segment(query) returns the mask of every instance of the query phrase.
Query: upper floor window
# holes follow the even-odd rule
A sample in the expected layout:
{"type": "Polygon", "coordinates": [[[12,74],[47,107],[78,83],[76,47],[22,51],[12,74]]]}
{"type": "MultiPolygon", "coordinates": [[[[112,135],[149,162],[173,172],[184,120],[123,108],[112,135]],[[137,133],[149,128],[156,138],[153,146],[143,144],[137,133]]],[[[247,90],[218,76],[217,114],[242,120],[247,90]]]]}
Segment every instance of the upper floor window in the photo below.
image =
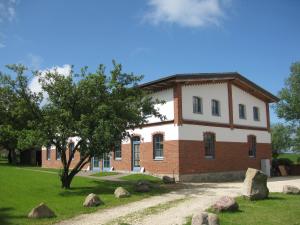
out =
{"type": "Polygon", "coordinates": [[[239,104],[239,118],[242,119],[246,119],[246,106],[243,104],[239,104]]]}
{"type": "Polygon", "coordinates": [[[213,133],[204,133],[204,140],[205,156],[207,158],[214,158],[215,156],[215,134],[213,133]]]}
{"type": "Polygon", "coordinates": [[[120,142],[118,145],[117,143],[114,147],[115,159],[121,159],[122,157],[121,146],[120,142]]]}
{"type": "Polygon", "coordinates": [[[153,135],[153,149],[154,159],[158,159],[163,158],[163,135],[161,134],[157,134],[153,135]]]}
{"type": "Polygon", "coordinates": [[[61,160],[61,155],[60,151],[56,148],[56,160],[61,160]]]}
{"type": "Polygon", "coordinates": [[[47,160],[51,160],[51,145],[50,145],[48,146],[47,146],[46,150],[46,154],[47,160]]]}
{"type": "Polygon", "coordinates": [[[75,147],[75,146],[73,142],[72,142],[70,143],[69,144],[69,157],[71,157],[72,153],[73,155],[72,160],[73,158],[74,160],[74,156],[73,151],[74,153],[75,147]]]}
{"type": "Polygon", "coordinates": [[[253,117],[254,121],[259,121],[260,120],[259,115],[259,108],[255,106],[253,108],[253,117]]]}
{"type": "Polygon", "coordinates": [[[220,102],[217,100],[213,99],[212,102],[212,115],[216,116],[220,116],[220,102]]]}
{"type": "Polygon", "coordinates": [[[256,157],[256,136],[252,135],[249,135],[248,138],[248,143],[249,149],[248,153],[249,157],[256,157]]]}
{"type": "Polygon", "coordinates": [[[202,112],[202,99],[199,97],[193,96],[193,113],[197,113],[201,114],[202,112]]]}

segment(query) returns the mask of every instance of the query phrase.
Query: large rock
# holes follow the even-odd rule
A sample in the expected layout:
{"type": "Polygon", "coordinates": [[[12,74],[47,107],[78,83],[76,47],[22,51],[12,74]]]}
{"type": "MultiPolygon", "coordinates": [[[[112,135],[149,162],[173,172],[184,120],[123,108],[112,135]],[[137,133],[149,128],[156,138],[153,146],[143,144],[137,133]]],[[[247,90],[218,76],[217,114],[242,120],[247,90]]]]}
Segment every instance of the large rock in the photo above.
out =
{"type": "Polygon", "coordinates": [[[288,194],[300,194],[300,189],[297,187],[289,185],[284,185],[283,188],[283,193],[288,194]]]}
{"type": "Polygon", "coordinates": [[[103,203],[102,202],[98,196],[96,194],[92,193],[88,195],[85,200],[83,204],[84,207],[94,207],[99,205],[103,203]]]}
{"type": "Polygon", "coordinates": [[[237,211],[239,209],[239,205],[238,204],[235,200],[234,198],[227,196],[223,196],[217,201],[216,202],[212,207],[213,210],[217,212],[229,211],[234,212],[232,211],[237,211]]]}
{"type": "Polygon", "coordinates": [[[29,218],[47,218],[54,217],[55,215],[55,214],[46,204],[42,203],[40,204],[36,207],[32,209],[28,215],[29,218]]]}
{"type": "Polygon", "coordinates": [[[244,181],[243,188],[243,196],[251,200],[257,200],[264,199],[268,198],[269,191],[267,185],[267,175],[265,174],[261,171],[256,169],[250,168],[249,167],[246,173],[246,177],[244,181]]]}
{"type": "Polygon", "coordinates": [[[163,183],[168,184],[174,184],[175,182],[175,178],[174,177],[164,176],[163,175],[162,181],[163,179],[163,183]]]}
{"type": "Polygon", "coordinates": [[[122,187],[118,187],[117,189],[116,187],[114,194],[116,198],[122,198],[129,197],[130,195],[130,194],[126,189],[122,187]]]}
{"type": "Polygon", "coordinates": [[[217,215],[211,213],[201,212],[201,213],[193,215],[191,225],[219,225],[219,220],[217,216],[217,215]]]}

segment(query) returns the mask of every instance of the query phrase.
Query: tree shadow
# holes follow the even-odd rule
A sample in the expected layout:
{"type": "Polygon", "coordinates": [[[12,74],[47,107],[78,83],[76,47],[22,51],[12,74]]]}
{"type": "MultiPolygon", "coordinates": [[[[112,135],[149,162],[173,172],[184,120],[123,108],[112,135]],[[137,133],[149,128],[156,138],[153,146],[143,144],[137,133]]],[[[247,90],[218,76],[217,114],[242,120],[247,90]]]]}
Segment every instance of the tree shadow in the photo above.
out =
{"type": "Polygon", "coordinates": [[[8,225],[12,225],[16,223],[12,221],[12,220],[16,218],[23,218],[26,216],[16,216],[12,215],[12,211],[15,210],[14,208],[10,207],[3,207],[1,208],[0,209],[0,223],[1,225],[3,224],[8,225]]]}

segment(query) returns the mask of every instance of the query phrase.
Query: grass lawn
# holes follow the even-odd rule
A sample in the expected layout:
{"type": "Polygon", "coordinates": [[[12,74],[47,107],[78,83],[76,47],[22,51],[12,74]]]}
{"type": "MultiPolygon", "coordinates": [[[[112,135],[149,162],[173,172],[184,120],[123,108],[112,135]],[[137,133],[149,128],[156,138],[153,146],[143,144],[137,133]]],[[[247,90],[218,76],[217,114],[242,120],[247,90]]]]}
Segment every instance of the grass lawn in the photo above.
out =
{"type": "Polygon", "coordinates": [[[159,178],[152,176],[144,174],[130,174],[130,175],[119,178],[125,181],[134,181],[143,180],[147,180],[154,183],[162,183],[162,180],[159,178]]]}
{"type": "Polygon", "coordinates": [[[114,172],[100,172],[90,175],[91,176],[99,177],[108,176],[118,175],[120,173],[114,172]]]}
{"type": "MultiPolygon", "coordinates": [[[[228,212],[226,213],[219,213],[218,215],[220,219],[220,224],[225,225],[300,225],[300,195],[287,195],[279,193],[271,193],[269,199],[265,200],[255,201],[251,201],[245,200],[241,197],[237,198],[239,205],[240,211],[233,213],[228,212]]],[[[188,218],[188,223],[185,224],[187,225],[191,224],[191,218],[188,218]]]]}
{"type": "Polygon", "coordinates": [[[278,158],[285,158],[289,159],[295,164],[299,164],[300,162],[300,154],[280,154],[279,153],[278,158]]]}
{"type": "Polygon", "coordinates": [[[89,213],[97,210],[115,206],[139,200],[143,198],[167,192],[165,188],[154,188],[150,193],[137,193],[133,191],[133,183],[126,181],[122,183],[112,182],[80,177],[74,177],[71,190],[64,190],[60,188],[60,183],[58,175],[54,173],[45,173],[38,171],[33,171],[26,168],[15,167],[0,163],[0,224],[8,225],[13,224],[23,225],[26,224],[37,224],[41,225],[48,224],[52,224],[58,221],[83,213],[89,213]],[[50,219],[28,219],[27,215],[32,208],[42,202],[46,203],[56,214],[58,217],[50,219]],[[82,204],[86,196],[91,192],[98,194],[105,204],[95,208],[84,208],[82,204]],[[132,195],[130,198],[116,199],[113,194],[116,187],[121,185],[126,188],[132,195]]]}

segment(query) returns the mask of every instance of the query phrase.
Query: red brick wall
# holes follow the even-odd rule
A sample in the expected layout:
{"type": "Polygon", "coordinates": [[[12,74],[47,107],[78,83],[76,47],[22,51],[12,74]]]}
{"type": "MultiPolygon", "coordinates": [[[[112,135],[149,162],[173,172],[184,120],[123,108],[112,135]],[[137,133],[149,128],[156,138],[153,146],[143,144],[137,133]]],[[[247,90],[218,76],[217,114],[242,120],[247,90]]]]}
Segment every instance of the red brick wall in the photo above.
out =
{"type": "MultiPolygon", "coordinates": [[[[46,150],[42,150],[42,167],[47,168],[60,168],[64,167],[62,165],[61,160],[56,160],[56,151],[55,149],[51,149],[51,159],[49,160],[47,160],[47,152],[46,150]]],[[[77,150],[74,155],[74,158],[71,163],[70,168],[73,168],[80,159],[80,154],[77,150]]],[[[90,163],[89,163],[83,168],[86,169],[89,165],[90,167],[90,163]]],[[[68,149],[66,153],[68,159],[69,154],[68,149]]]]}
{"type": "Polygon", "coordinates": [[[265,144],[257,143],[256,158],[250,158],[248,155],[248,143],[221,142],[216,142],[215,159],[206,159],[204,153],[204,146],[202,141],[186,141],[180,140],[180,174],[205,173],[213,172],[236,171],[246,170],[249,167],[260,169],[261,159],[271,159],[271,144],[265,144]]]}

